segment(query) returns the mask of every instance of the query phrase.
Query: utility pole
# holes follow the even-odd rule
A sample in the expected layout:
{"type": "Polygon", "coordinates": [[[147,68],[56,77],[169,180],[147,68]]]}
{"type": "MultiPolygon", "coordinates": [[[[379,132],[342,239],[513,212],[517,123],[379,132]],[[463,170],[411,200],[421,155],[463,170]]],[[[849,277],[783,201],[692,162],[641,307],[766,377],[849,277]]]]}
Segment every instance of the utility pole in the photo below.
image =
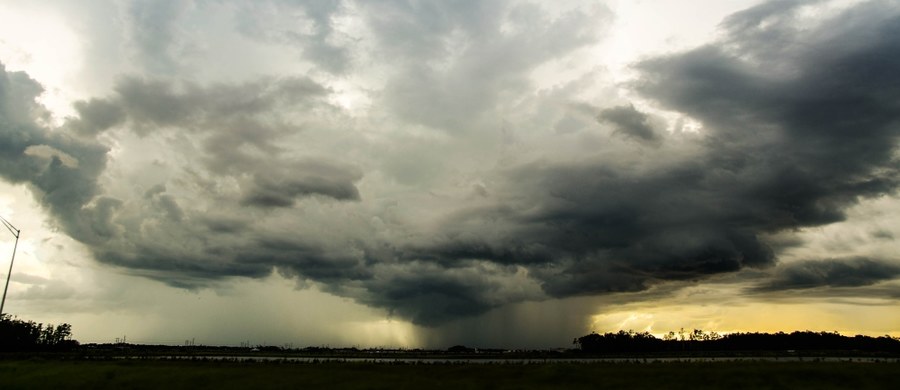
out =
{"type": "Polygon", "coordinates": [[[15,242],[6,282],[5,285],[2,298],[2,301],[0,301],[0,318],[2,318],[3,310],[4,305],[5,307],[5,301],[9,284],[17,247],[18,242],[20,234],[20,230],[16,228],[4,218],[0,215],[0,220],[3,224],[15,237],[15,242]]]}

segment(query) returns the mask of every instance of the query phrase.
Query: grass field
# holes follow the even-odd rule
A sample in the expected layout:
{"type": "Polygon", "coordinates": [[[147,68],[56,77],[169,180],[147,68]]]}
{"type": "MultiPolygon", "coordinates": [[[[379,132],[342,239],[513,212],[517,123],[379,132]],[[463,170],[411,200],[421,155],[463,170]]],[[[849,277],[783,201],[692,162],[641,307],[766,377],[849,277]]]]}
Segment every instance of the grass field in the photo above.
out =
{"type": "Polygon", "coordinates": [[[69,388],[114,389],[265,389],[269,388],[388,389],[527,389],[556,388],[579,389],[626,389],[639,388],[674,389],[900,389],[900,363],[826,363],[820,362],[768,363],[764,362],[666,363],[638,364],[634,363],[548,364],[441,364],[427,365],[405,364],[343,363],[298,364],[139,360],[111,361],[62,360],[0,360],[0,389],[69,388]]]}

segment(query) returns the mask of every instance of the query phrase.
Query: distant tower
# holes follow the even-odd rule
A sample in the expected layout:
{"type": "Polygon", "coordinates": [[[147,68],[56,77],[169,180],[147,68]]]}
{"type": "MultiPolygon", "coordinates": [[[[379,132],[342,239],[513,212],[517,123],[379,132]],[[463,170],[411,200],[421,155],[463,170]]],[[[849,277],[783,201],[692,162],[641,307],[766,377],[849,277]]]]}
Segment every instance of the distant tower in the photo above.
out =
{"type": "Polygon", "coordinates": [[[2,301],[0,301],[0,317],[3,313],[3,308],[5,305],[5,301],[12,271],[19,238],[20,234],[20,230],[16,228],[4,218],[0,215],[0,220],[7,229],[12,233],[15,238],[15,242],[6,282],[5,285],[2,298],[2,301]]]}

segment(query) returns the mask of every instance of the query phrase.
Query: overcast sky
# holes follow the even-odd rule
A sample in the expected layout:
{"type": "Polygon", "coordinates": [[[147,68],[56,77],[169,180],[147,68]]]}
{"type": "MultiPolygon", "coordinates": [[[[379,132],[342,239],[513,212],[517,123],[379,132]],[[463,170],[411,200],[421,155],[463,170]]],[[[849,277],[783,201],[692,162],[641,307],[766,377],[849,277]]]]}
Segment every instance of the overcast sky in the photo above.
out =
{"type": "MultiPolygon", "coordinates": [[[[900,152],[900,4],[896,1],[298,1],[95,1],[5,1],[0,4],[0,214],[23,231],[5,311],[36,322],[69,322],[81,342],[109,342],[120,336],[143,343],[256,344],[435,347],[463,344],[490,347],[566,347],[577,335],[626,329],[656,333],[695,328],[720,332],[815,330],[900,336],[900,152]]],[[[0,241],[3,277],[14,239],[10,234],[0,241]]]]}

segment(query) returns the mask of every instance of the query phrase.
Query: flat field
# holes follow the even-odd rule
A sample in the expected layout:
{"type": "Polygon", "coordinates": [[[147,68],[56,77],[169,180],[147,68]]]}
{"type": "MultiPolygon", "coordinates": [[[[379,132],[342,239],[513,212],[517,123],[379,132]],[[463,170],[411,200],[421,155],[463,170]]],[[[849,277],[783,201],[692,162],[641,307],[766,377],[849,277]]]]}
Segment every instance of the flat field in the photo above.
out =
{"type": "Polygon", "coordinates": [[[63,389],[80,388],[101,389],[262,389],[277,388],[382,389],[629,389],[900,389],[900,363],[806,362],[723,362],[701,363],[674,362],[656,363],[451,364],[327,363],[249,363],[197,361],[123,360],[0,360],[0,389],[31,389],[42,388],[63,389]]]}

